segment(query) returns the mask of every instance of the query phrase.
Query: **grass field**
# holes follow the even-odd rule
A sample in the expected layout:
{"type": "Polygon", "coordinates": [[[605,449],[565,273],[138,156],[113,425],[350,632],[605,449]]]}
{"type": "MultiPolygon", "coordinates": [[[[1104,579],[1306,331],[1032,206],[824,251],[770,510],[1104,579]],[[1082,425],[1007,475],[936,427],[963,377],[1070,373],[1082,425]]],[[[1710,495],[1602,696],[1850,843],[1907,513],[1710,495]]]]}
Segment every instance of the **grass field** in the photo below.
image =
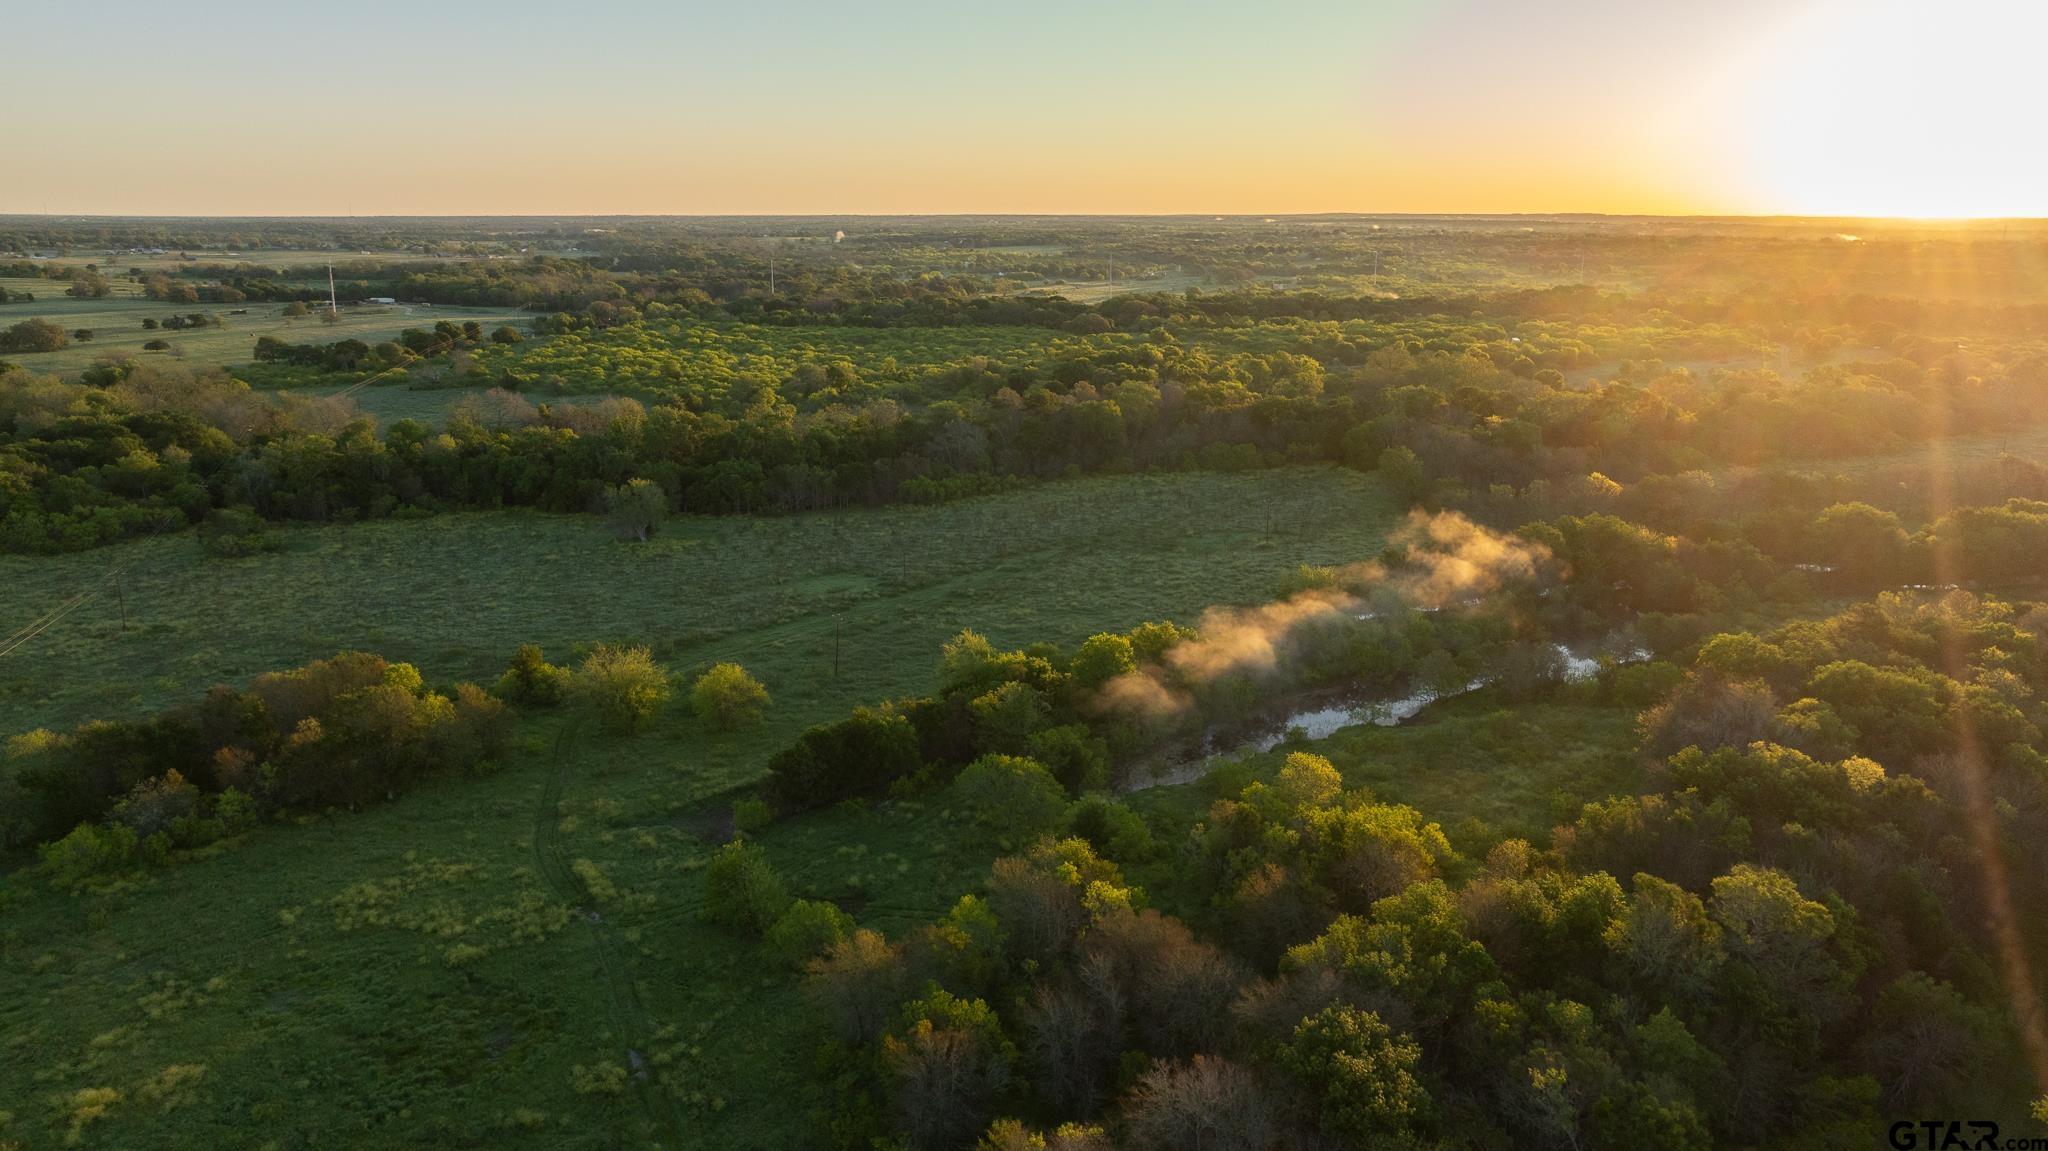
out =
{"type": "MultiPolygon", "coordinates": [[[[34,292],[34,302],[0,305],[0,328],[31,318],[51,319],[69,332],[87,328],[96,334],[90,342],[74,340],[63,350],[46,353],[9,353],[0,358],[36,372],[69,373],[82,370],[109,352],[201,366],[228,366],[250,362],[257,337],[268,335],[294,343],[326,343],[353,337],[373,344],[394,338],[407,328],[430,328],[438,321],[476,321],[492,328],[528,317],[517,309],[436,307],[417,305],[344,307],[339,322],[329,325],[312,316],[288,320],[281,316],[283,304],[254,302],[232,305],[204,304],[175,305],[123,294],[100,301],[63,296],[64,283],[46,280],[0,279],[0,287],[34,292]],[[219,315],[227,321],[226,328],[144,330],[141,320],[195,312],[219,315]],[[141,345],[159,337],[172,345],[170,351],[144,352],[141,345]],[[245,307],[246,315],[230,314],[245,307]]],[[[116,281],[116,293],[135,290],[131,283],[116,281]]]]}
{"type": "MultiPolygon", "coordinates": [[[[775,693],[769,722],[742,735],[712,736],[677,708],[641,737],[605,739],[553,715],[526,721],[510,763],[486,779],[441,779],[386,806],[259,831],[212,858],[180,862],[112,895],[64,898],[18,872],[0,896],[0,1139],[50,1146],[76,1128],[87,1145],[216,1148],[279,1146],[786,1147],[802,1145],[829,1090],[809,1063],[813,1041],[796,981],[696,915],[703,831],[730,785],[757,777],[767,756],[802,728],[860,702],[930,688],[941,641],[970,624],[1001,643],[1075,639],[1149,618],[1190,618],[1207,603],[1262,598],[1293,565],[1372,554],[1396,510],[1370,479],[1331,468],[1252,474],[1101,478],[946,506],[672,523],[648,546],[613,543],[595,518],[478,514],[293,532],[285,552],[235,561],[204,560],[191,537],[166,537],[71,557],[0,560],[0,627],[10,631],[115,563],[128,563],[125,633],[115,603],[96,603],[0,663],[0,707],[8,731],[152,709],[222,681],[360,646],[419,663],[432,678],[492,675],[518,641],[541,641],[558,661],[590,639],[645,639],[678,672],[737,658],[775,693]],[[93,1112],[98,1088],[121,1093],[100,1119],[93,1112]]],[[[798,895],[839,899],[866,925],[896,932],[937,915],[984,870],[994,848],[950,817],[938,799],[823,812],[774,824],[762,840],[798,895]]]]}
{"type": "Polygon", "coordinates": [[[1248,778],[1270,779],[1293,750],[1308,750],[1331,759],[1350,788],[1368,788],[1380,801],[1407,804],[1441,822],[1463,850],[1505,835],[1542,841],[1556,823],[1569,821],[1586,801],[1636,790],[1641,780],[1641,757],[1634,753],[1634,710],[1576,703],[1579,691],[1567,688],[1553,703],[1507,705],[1489,688],[1430,705],[1415,723],[1392,727],[1367,724],[1342,729],[1321,740],[1286,744],[1273,750],[1246,756],[1207,785],[1137,791],[1140,806],[1170,811],[1189,821],[1200,816],[1212,794],[1232,791],[1248,778]]]}

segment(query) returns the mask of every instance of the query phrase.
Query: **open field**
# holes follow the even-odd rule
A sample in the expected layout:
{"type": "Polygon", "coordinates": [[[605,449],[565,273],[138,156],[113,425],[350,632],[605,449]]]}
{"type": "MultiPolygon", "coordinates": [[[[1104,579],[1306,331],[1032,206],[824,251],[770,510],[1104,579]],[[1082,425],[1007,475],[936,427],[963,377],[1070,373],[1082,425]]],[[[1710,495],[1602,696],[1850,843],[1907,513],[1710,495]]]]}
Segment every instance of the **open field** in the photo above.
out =
{"type": "MultiPolygon", "coordinates": [[[[736,736],[711,736],[676,706],[655,730],[634,739],[606,739],[548,716],[525,724],[512,763],[484,780],[441,779],[389,806],[259,832],[215,857],[151,873],[137,889],[82,901],[23,891],[0,939],[0,1097],[22,1101],[3,1136],[60,1137],[67,1121],[51,1097],[111,1085],[134,1101],[94,1127],[95,1140],[148,1136],[152,1146],[226,1147],[463,1137],[496,1146],[595,1147],[651,1137],[670,1147],[793,1147],[829,1094],[803,1056],[809,1019],[795,982],[695,915],[707,798],[757,775],[766,756],[802,728],[858,703],[930,687],[940,641],[970,623],[1002,643],[1062,639],[1263,595],[1291,565],[1371,554],[1394,510],[1371,480],[1329,468],[1254,474],[1105,478],[951,505],[772,519],[675,522],[649,546],[615,544],[591,518],[472,514],[295,532],[283,554],[207,562],[189,538],[160,539],[70,558],[0,561],[9,630],[112,563],[129,561],[126,633],[115,610],[83,612],[0,666],[10,731],[101,714],[133,714],[260,671],[359,646],[417,662],[430,677],[490,676],[517,642],[538,640],[559,660],[587,639],[648,639],[677,672],[732,658],[758,673],[776,697],[767,725],[736,736]],[[571,1067],[630,1063],[629,1047],[672,1083],[579,1094],[571,1067]],[[145,1084],[173,1065],[206,1069],[172,1114],[142,1100],[145,1084]],[[597,901],[568,873],[566,860],[590,860],[618,891],[597,901]]],[[[986,865],[994,849],[937,810],[893,804],[818,813],[774,825],[763,842],[799,894],[845,901],[864,924],[897,931],[938,914],[986,865]]]]}
{"type": "MultiPolygon", "coordinates": [[[[232,305],[164,303],[126,294],[98,301],[63,296],[64,285],[56,281],[12,279],[0,281],[0,287],[34,292],[37,299],[30,303],[0,305],[0,328],[31,318],[51,319],[66,330],[89,329],[96,334],[91,341],[74,340],[63,350],[46,353],[10,353],[1,358],[34,372],[79,372],[110,352],[203,366],[228,366],[249,362],[257,339],[264,335],[297,343],[327,343],[353,337],[373,344],[393,338],[408,328],[431,328],[437,321],[476,321],[490,327],[519,322],[527,315],[515,309],[438,307],[408,305],[343,308],[338,323],[327,324],[312,316],[286,320],[281,314],[284,304],[256,302],[232,305]],[[142,319],[194,313],[220,315],[227,327],[172,330],[144,330],[142,319]],[[158,337],[172,345],[169,351],[144,352],[142,344],[158,337]]],[[[116,282],[116,291],[135,290],[132,284],[116,282]]]]}
{"type": "Polygon", "coordinates": [[[873,698],[919,687],[942,640],[969,625],[1001,642],[1068,639],[1168,615],[1190,616],[1208,603],[1260,597],[1294,564],[1352,559],[1373,553],[1394,508],[1373,481],[1337,468],[1308,468],[1234,476],[1210,474],[1101,478],[935,507],[901,507],[761,520],[698,518],[670,521],[648,546],[619,546],[595,517],[476,513],[289,532],[284,552],[237,561],[205,560],[191,535],[168,536],[65,557],[0,557],[0,580],[14,592],[0,608],[0,628],[11,631],[113,566],[125,565],[126,633],[113,602],[98,603],[0,665],[0,697],[15,728],[154,709],[224,682],[355,647],[418,663],[433,678],[492,676],[519,642],[540,642],[556,657],[576,643],[637,638],[679,665],[738,656],[778,661],[777,697],[800,708],[813,696],[873,698]],[[844,652],[840,685],[829,680],[835,616],[844,652]]]}

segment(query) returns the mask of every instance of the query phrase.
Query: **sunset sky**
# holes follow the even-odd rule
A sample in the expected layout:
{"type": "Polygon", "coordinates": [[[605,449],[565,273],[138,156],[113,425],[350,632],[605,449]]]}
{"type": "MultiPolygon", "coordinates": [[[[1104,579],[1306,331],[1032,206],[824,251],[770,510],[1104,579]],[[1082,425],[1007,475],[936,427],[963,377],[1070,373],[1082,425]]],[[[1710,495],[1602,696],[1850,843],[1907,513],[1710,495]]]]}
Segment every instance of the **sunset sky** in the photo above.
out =
{"type": "Polygon", "coordinates": [[[1260,3],[1013,2],[727,3],[128,3],[9,4],[7,65],[0,69],[0,212],[183,214],[1173,212],[1606,212],[2048,216],[2048,152],[2038,146],[2037,48],[2048,28],[2042,6],[1997,0],[1909,3],[1898,0],[1266,0],[1260,3]]]}

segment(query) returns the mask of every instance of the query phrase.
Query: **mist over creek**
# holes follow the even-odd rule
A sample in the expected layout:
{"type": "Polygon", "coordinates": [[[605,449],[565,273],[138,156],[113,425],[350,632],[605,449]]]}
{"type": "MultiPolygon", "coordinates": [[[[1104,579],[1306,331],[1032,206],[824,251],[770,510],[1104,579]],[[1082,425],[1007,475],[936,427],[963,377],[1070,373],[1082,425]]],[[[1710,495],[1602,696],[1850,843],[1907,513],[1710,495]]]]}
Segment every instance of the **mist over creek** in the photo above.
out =
{"type": "MultiPolygon", "coordinates": [[[[1125,793],[1193,782],[1225,762],[1280,747],[1294,732],[1308,740],[1319,740],[1346,729],[1367,725],[1394,727],[1418,717],[1430,704],[1480,690],[1500,678],[1499,673],[1477,676],[1455,690],[1421,687],[1399,696],[1361,691],[1356,688],[1325,688],[1293,695],[1294,704],[1276,717],[1270,713],[1252,722],[1211,726],[1196,743],[1180,745],[1163,756],[1132,765],[1118,788],[1125,793]]],[[[1555,657],[1555,681],[1575,684],[1596,678],[1604,666],[1641,662],[1651,658],[1652,652],[1626,633],[1616,633],[1595,644],[1575,646],[1552,642],[1548,648],[1555,657]]]]}

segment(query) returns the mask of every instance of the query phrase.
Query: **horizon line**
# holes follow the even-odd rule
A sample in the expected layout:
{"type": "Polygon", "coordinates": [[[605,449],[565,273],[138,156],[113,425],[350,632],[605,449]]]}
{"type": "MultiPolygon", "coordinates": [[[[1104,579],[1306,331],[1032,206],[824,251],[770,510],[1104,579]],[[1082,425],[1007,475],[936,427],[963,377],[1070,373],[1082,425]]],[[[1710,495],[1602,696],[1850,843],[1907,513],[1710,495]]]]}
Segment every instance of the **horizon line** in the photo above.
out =
{"type": "Polygon", "coordinates": [[[1612,212],[1580,210],[1538,211],[1370,211],[1336,210],[1308,212],[1182,211],[1160,212],[1029,212],[1007,211],[849,212],[429,212],[351,214],[28,212],[0,212],[0,221],[305,221],[512,220],[747,220],[864,219],[887,220],[938,219],[1029,220],[1051,219],[1220,220],[1451,219],[1483,220],[1554,219],[1775,222],[1792,221],[1945,224],[1990,223],[2048,223],[2048,216],[1886,215],[1712,212],[1704,213],[1612,212]]]}

